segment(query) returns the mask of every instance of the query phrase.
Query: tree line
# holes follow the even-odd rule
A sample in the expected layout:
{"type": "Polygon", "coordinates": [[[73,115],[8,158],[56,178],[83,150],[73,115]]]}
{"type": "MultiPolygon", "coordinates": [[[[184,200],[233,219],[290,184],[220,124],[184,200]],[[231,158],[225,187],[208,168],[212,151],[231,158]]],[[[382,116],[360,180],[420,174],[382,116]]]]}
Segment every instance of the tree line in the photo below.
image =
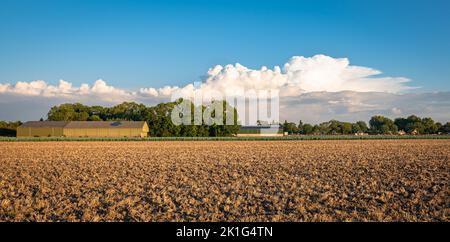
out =
{"type": "Polygon", "coordinates": [[[398,134],[402,132],[406,134],[450,134],[450,122],[443,124],[436,122],[430,117],[421,118],[415,115],[412,115],[406,118],[397,118],[393,120],[383,116],[378,115],[372,117],[369,121],[369,125],[364,121],[359,121],[354,123],[348,122],[343,122],[336,120],[332,120],[315,125],[304,123],[300,120],[298,124],[291,122],[285,121],[281,126],[284,132],[289,134],[312,135],[343,135],[359,133],[364,133],[376,135],[379,134],[398,134]]]}
{"type": "MultiPolygon", "coordinates": [[[[134,102],[124,102],[113,107],[91,106],[87,106],[79,103],[71,104],[62,104],[51,108],[47,115],[47,120],[52,121],[115,121],[119,120],[128,121],[146,121],[150,130],[149,135],[159,137],[186,137],[231,136],[237,133],[239,129],[239,125],[237,125],[237,113],[236,109],[232,108],[224,101],[219,101],[223,106],[223,110],[232,109],[234,112],[234,125],[206,125],[204,121],[199,125],[174,125],[171,118],[172,111],[177,105],[183,103],[183,98],[173,102],[161,103],[155,106],[148,107],[143,104],[139,104],[134,102]]],[[[194,113],[196,109],[201,109],[202,113],[209,107],[202,105],[197,107],[191,102],[187,101],[191,107],[191,111],[192,123],[194,123],[194,113]]],[[[225,111],[223,117],[225,123],[227,113],[225,111]]]]}
{"type": "Polygon", "coordinates": [[[2,121],[0,121],[0,136],[5,136],[12,137],[16,136],[16,131],[17,127],[21,125],[23,123],[19,121],[10,122],[2,121]]]}
{"type": "MultiPolygon", "coordinates": [[[[159,137],[196,137],[219,136],[231,136],[239,132],[238,117],[236,109],[232,108],[234,115],[234,125],[206,125],[203,119],[201,125],[176,125],[172,123],[171,114],[174,107],[184,101],[181,99],[172,102],[162,103],[155,106],[149,106],[132,102],[125,102],[111,107],[95,106],[89,106],[78,103],[67,103],[52,107],[47,114],[47,120],[52,121],[116,121],[120,120],[135,121],[147,121],[150,130],[149,135],[159,137]]],[[[450,122],[443,124],[439,123],[428,117],[423,118],[413,115],[406,118],[397,118],[393,120],[380,115],[371,117],[367,125],[366,121],[350,122],[343,122],[336,120],[332,120],[318,124],[310,124],[301,122],[295,123],[286,121],[279,126],[282,130],[290,134],[311,135],[345,135],[358,133],[377,134],[396,134],[400,131],[410,134],[450,134],[450,122]]],[[[0,121],[0,136],[16,136],[16,128],[22,124],[20,121],[14,122],[10,122],[0,121]]],[[[202,105],[197,107],[191,102],[191,115],[193,120],[195,110],[199,109],[203,112],[209,107],[202,105]]],[[[225,101],[221,101],[224,111],[231,107],[225,101]]],[[[224,112],[224,124],[226,117],[226,112],[224,112]]]]}

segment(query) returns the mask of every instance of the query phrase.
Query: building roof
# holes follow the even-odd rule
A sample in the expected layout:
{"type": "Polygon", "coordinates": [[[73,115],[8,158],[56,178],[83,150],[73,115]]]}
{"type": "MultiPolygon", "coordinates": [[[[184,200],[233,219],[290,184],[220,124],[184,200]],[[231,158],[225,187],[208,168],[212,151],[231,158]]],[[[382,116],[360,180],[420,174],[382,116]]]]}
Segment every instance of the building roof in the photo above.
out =
{"type": "Polygon", "coordinates": [[[20,127],[46,128],[143,128],[146,121],[30,121],[21,125],[20,127]]]}
{"type": "Polygon", "coordinates": [[[241,126],[238,132],[236,133],[241,134],[277,134],[282,133],[282,128],[278,125],[258,125],[256,126],[241,126]]]}
{"type": "Polygon", "coordinates": [[[269,129],[278,129],[281,127],[278,125],[257,125],[255,126],[241,126],[240,129],[243,130],[252,130],[269,129]]]}
{"type": "Polygon", "coordinates": [[[26,122],[20,126],[22,127],[26,127],[43,128],[62,128],[66,126],[69,122],[65,121],[28,121],[30,122],[26,122]]]}
{"type": "Polygon", "coordinates": [[[145,125],[145,121],[71,121],[64,127],[67,128],[141,128],[145,125]]]}

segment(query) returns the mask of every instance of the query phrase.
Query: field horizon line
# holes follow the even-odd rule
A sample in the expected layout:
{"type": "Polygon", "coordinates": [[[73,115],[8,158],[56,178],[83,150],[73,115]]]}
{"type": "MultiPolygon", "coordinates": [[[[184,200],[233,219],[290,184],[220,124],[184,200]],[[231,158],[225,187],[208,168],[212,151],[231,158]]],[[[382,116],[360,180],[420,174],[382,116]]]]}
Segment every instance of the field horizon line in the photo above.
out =
{"type": "Polygon", "coordinates": [[[0,137],[0,142],[35,142],[58,141],[143,141],[141,142],[148,141],[274,141],[317,140],[387,140],[410,139],[450,139],[450,135],[405,135],[401,136],[397,135],[372,135],[364,136],[342,135],[313,135],[309,136],[295,136],[273,137],[143,137],[145,138],[137,137],[18,137],[0,137]]]}

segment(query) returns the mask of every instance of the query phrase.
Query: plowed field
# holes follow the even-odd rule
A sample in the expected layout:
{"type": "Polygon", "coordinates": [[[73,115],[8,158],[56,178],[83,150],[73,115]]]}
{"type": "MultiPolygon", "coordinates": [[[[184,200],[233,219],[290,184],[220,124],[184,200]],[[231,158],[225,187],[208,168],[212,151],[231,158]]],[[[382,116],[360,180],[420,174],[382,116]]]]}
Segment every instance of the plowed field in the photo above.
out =
{"type": "Polygon", "coordinates": [[[332,141],[220,141],[126,142],[0,142],[0,221],[449,221],[450,140],[336,140],[332,141]]]}

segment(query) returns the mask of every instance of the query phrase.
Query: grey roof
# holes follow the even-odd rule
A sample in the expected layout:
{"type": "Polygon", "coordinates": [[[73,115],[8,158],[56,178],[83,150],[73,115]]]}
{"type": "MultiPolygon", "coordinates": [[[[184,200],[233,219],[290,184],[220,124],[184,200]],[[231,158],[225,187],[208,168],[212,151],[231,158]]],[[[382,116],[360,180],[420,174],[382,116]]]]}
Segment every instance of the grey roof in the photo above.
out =
{"type": "Polygon", "coordinates": [[[44,128],[62,128],[66,126],[69,122],[65,121],[30,121],[21,125],[20,127],[27,127],[44,128]]]}
{"type": "Polygon", "coordinates": [[[241,126],[240,129],[243,130],[251,130],[268,129],[278,129],[282,128],[278,125],[256,125],[254,126],[241,126]]]}
{"type": "Polygon", "coordinates": [[[145,121],[30,121],[21,125],[20,127],[48,128],[143,128],[145,121]]]}
{"type": "Polygon", "coordinates": [[[64,127],[67,128],[142,128],[144,125],[145,121],[71,121],[64,127]]]}

